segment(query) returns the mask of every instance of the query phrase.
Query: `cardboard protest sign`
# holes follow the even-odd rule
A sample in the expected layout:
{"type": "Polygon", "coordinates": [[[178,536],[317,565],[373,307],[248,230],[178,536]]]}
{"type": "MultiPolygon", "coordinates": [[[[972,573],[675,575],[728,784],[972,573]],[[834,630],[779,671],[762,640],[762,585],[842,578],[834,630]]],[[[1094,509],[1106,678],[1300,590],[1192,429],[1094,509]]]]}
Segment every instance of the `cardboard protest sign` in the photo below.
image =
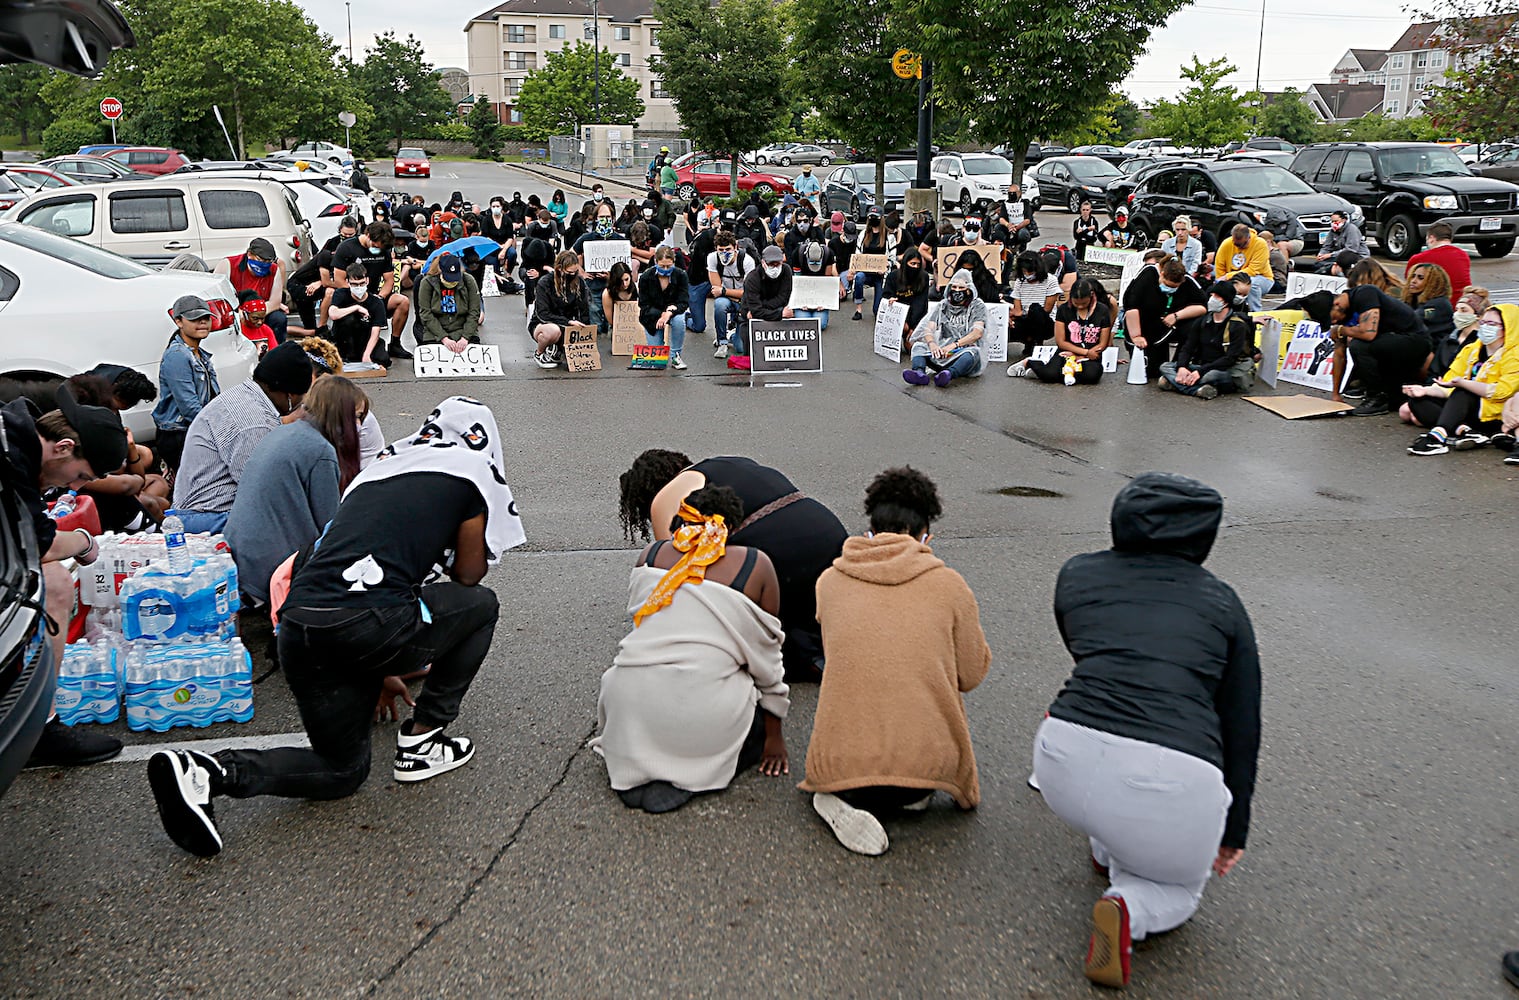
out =
{"type": "Polygon", "coordinates": [[[752,373],[781,372],[822,372],[820,321],[816,319],[794,319],[774,321],[750,320],[749,339],[751,350],[751,369],[752,373]]]}
{"type": "Polygon", "coordinates": [[[414,373],[418,378],[433,377],[466,377],[499,376],[503,374],[500,361],[499,347],[495,345],[469,344],[463,352],[456,353],[441,344],[418,344],[413,359],[414,373]]]}
{"type": "Polygon", "coordinates": [[[840,282],[836,276],[808,276],[796,275],[793,279],[793,287],[789,307],[794,310],[837,310],[839,303],[840,282]]]}
{"type": "Polygon", "coordinates": [[[888,256],[884,254],[867,254],[857,253],[852,256],[850,262],[850,268],[857,272],[884,274],[889,268],[888,256]]]}
{"type": "Polygon", "coordinates": [[[597,339],[597,327],[593,325],[572,323],[565,329],[564,340],[567,366],[571,372],[601,371],[601,362],[597,339]]]}
{"type": "Polygon", "coordinates": [[[943,287],[959,268],[959,257],[965,253],[978,253],[988,269],[999,282],[1002,274],[1001,256],[1003,249],[1002,244],[992,243],[980,243],[974,246],[961,246],[941,247],[936,251],[935,260],[936,285],[943,287]]]}
{"type": "Polygon", "coordinates": [[[902,336],[909,309],[907,304],[894,299],[883,299],[877,312],[874,333],[874,354],[900,364],[902,356],[902,336]]]}
{"type": "MultiPolygon", "coordinates": [[[[1334,345],[1329,333],[1309,319],[1297,325],[1277,377],[1281,381],[1304,386],[1324,392],[1334,392],[1333,369],[1334,345]]],[[[1347,380],[1354,365],[1347,351],[1345,376],[1347,380]]]]}
{"type": "Polygon", "coordinates": [[[1244,396],[1244,400],[1290,420],[1333,415],[1350,411],[1353,407],[1349,404],[1305,395],[1298,394],[1290,396],[1244,396]]]}
{"type": "Polygon", "coordinates": [[[613,315],[611,319],[611,355],[616,356],[631,356],[634,352],[634,346],[644,340],[645,334],[639,319],[639,305],[635,300],[613,303],[613,315]]]}
{"type": "Polygon", "coordinates": [[[1033,348],[1030,355],[1031,359],[1044,363],[1048,363],[1054,356],[1057,349],[1055,345],[1041,345],[1033,348]]]}
{"type": "Polygon", "coordinates": [[[653,346],[646,344],[637,344],[633,346],[630,368],[635,369],[648,369],[663,370],[668,367],[670,356],[670,349],[667,345],[653,346]]]}
{"type": "Polygon", "coordinates": [[[1288,275],[1285,294],[1288,300],[1298,298],[1318,290],[1327,290],[1336,294],[1346,289],[1347,281],[1343,276],[1318,274],[1295,271],[1288,275]]]}
{"type": "Polygon", "coordinates": [[[584,270],[588,273],[607,273],[613,264],[620,261],[630,263],[632,259],[631,250],[631,243],[625,240],[587,241],[583,246],[584,270]]]}
{"type": "Polygon", "coordinates": [[[1006,303],[986,303],[986,328],[981,344],[986,363],[1005,363],[1007,359],[1009,314],[1010,306],[1006,303]]]}

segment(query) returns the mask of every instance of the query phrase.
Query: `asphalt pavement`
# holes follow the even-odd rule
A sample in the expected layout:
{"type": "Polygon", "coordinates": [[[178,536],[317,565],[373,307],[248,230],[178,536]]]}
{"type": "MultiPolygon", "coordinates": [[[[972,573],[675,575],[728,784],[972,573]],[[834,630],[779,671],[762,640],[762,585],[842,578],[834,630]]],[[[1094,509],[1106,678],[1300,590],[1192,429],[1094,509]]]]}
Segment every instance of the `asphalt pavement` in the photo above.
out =
{"type": "MultiPolygon", "coordinates": [[[[1086,997],[1101,995],[1081,975],[1091,903],[1101,891],[1083,843],[1026,787],[1033,730],[1070,668],[1050,611],[1054,576],[1068,556],[1106,546],[1110,498],[1134,474],[1157,468],[1201,477],[1226,495],[1225,525],[1208,566],[1239,590],[1258,631],[1264,670],[1264,738],[1250,847],[1235,873],[1212,884],[1189,925],[1136,948],[1131,996],[1161,998],[1513,998],[1498,972],[1499,953],[1519,946],[1514,839],[1519,682],[1507,575],[1519,561],[1512,520],[1519,472],[1490,450],[1421,459],[1403,453],[1413,435],[1389,417],[1289,422],[1233,397],[1201,402],[1108,378],[1097,387],[1068,389],[1006,378],[998,368],[947,389],[905,387],[897,365],[872,355],[869,323],[836,318],[823,340],[825,372],[794,388],[754,388],[710,356],[711,334],[690,334],[685,375],[628,371],[607,355],[600,374],[544,373],[532,364],[520,295],[488,301],[487,342],[502,345],[503,378],[417,381],[404,361],[384,381],[364,383],[388,436],[412,430],[443,394],[468,393],[491,405],[506,436],[506,465],[530,538],[488,575],[503,607],[492,650],[454,728],[478,745],[471,766],[415,787],[390,780],[394,723],[377,724],[370,781],[346,801],[217,800],[225,853],[205,862],[178,851],[161,831],[146,783],[142,747],[170,740],[284,736],[301,726],[281,676],[259,686],[253,723],[126,737],[131,762],[24,773],[0,803],[0,863],[9,888],[0,927],[0,996],[407,997],[738,995],[1086,997]],[[926,816],[890,823],[891,851],[872,860],[841,849],[798,790],[817,688],[797,685],[786,729],[792,776],[747,775],[665,817],[624,809],[585,742],[594,729],[599,678],[627,629],[627,576],[637,551],[618,531],[617,476],[647,446],[752,457],[778,467],[861,531],[863,487],[882,468],[907,462],[936,478],[946,507],[933,546],[974,589],[995,660],[986,683],[966,697],[985,798],[979,810],[961,814],[942,795],[926,816]]],[[[510,168],[464,163],[429,182],[477,200],[539,183],[510,168]]],[[[1518,285],[1514,257],[1478,271],[1518,285]]]]}

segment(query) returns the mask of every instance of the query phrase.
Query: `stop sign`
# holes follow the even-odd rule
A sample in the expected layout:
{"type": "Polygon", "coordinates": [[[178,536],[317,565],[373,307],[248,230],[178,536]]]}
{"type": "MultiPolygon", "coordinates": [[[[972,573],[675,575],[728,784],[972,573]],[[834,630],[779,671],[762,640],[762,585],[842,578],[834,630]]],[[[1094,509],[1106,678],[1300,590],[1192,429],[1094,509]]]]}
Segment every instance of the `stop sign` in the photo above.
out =
{"type": "Polygon", "coordinates": [[[108,120],[114,121],[120,118],[123,112],[123,105],[120,100],[112,97],[107,97],[101,101],[99,106],[101,114],[108,120]]]}

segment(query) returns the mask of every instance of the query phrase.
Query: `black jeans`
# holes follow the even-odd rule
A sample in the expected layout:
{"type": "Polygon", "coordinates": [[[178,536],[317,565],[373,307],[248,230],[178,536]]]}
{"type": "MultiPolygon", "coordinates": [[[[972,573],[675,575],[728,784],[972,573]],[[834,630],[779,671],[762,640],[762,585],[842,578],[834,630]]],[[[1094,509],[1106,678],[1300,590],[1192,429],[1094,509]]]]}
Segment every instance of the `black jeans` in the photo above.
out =
{"type": "Polygon", "coordinates": [[[415,604],[381,608],[321,610],[286,607],[282,615],[278,640],[279,657],[311,744],[311,749],[285,748],[266,751],[224,751],[216,755],[229,774],[215,791],[236,798],[266,795],[313,799],[334,799],[350,795],[362,785],[369,771],[371,722],[384,677],[409,673],[432,663],[413,712],[416,732],[447,726],[458,714],[460,703],[488,652],[499,612],[496,594],[486,587],[442,583],[423,587],[421,594],[432,620],[425,625],[415,604]]]}
{"type": "Polygon", "coordinates": [[[1474,394],[1457,387],[1444,401],[1425,397],[1407,399],[1410,409],[1418,423],[1428,428],[1440,427],[1449,435],[1454,435],[1459,427],[1464,425],[1489,435],[1501,429],[1501,421],[1490,421],[1484,422],[1479,419],[1481,400],[1474,394]]]}
{"type": "Polygon", "coordinates": [[[1054,335],[1054,321],[1041,303],[1027,307],[1023,314],[1012,319],[1008,343],[1020,343],[1024,345],[1024,356],[1028,356],[1033,348],[1054,335]]]}
{"type": "MultiPolygon", "coordinates": [[[[1031,361],[1029,367],[1041,382],[1052,384],[1063,383],[1066,358],[1058,352],[1047,362],[1031,361]]],[[[1079,362],[1079,369],[1074,376],[1076,384],[1089,385],[1099,383],[1103,373],[1100,359],[1084,359],[1079,362]]]]}
{"type": "Polygon", "coordinates": [[[838,796],[852,807],[876,814],[889,814],[899,811],[905,806],[922,800],[933,793],[933,789],[911,788],[892,786],[871,786],[838,792],[838,796]]]}
{"type": "Polygon", "coordinates": [[[1353,361],[1354,372],[1369,396],[1380,395],[1392,402],[1400,401],[1402,385],[1419,383],[1424,362],[1431,352],[1428,336],[1380,332],[1372,341],[1350,339],[1347,352],[1353,361]]]}
{"type": "MultiPolygon", "coordinates": [[[[331,339],[345,362],[356,362],[361,360],[372,330],[367,313],[357,316],[351,316],[330,323],[331,339]]],[[[384,367],[390,367],[387,346],[388,331],[383,329],[370,356],[370,361],[384,367]]]]}

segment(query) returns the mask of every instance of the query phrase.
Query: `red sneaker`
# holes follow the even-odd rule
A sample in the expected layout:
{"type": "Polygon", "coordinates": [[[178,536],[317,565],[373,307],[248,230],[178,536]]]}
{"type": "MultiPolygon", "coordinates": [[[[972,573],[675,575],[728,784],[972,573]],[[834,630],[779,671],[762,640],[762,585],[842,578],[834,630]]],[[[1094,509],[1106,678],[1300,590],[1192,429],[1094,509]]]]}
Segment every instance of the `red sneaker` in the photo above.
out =
{"type": "Polygon", "coordinates": [[[1096,984],[1122,989],[1129,983],[1132,946],[1127,908],[1121,896],[1104,896],[1093,907],[1093,928],[1085,964],[1085,975],[1096,984]]]}

